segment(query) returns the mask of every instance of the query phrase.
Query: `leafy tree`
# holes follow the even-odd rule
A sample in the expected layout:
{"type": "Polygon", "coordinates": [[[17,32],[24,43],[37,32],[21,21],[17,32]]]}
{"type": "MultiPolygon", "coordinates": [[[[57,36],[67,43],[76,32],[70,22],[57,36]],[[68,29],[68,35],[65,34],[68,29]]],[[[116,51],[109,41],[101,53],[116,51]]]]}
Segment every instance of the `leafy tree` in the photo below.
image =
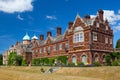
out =
{"type": "Polygon", "coordinates": [[[0,65],[4,64],[3,63],[3,56],[4,55],[0,54],[0,65]]]}
{"type": "Polygon", "coordinates": [[[23,57],[21,55],[17,55],[17,53],[15,52],[11,52],[9,56],[8,57],[8,65],[18,65],[18,66],[22,65],[22,63],[23,57]]]}
{"type": "Polygon", "coordinates": [[[116,44],[116,48],[120,48],[120,39],[118,39],[116,44]]]}
{"type": "Polygon", "coordinates": [[[16,63],[16,59],[17,53],[15,52],[11,52],[8,57],[8,65],[15,65],[16,63]]]}

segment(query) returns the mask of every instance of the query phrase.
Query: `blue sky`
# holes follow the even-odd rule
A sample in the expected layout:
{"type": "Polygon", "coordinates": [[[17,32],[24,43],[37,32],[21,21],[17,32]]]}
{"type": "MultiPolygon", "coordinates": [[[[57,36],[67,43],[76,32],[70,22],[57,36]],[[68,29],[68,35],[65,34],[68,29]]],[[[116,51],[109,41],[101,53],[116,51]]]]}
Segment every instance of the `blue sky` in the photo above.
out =
{"type": "Polygon", "coordinates": [[[47,32],[48,31],[52,31],[52,35],[55,36],[56,32],[56,28],[57,26],[62,27],[62,33],[64,33],[64,32],[67,27],[69,21],[74,21],[75,18],[77,13],[79,13],[79,14],[82,18],[87,14],[91,15],[92,17],[96,15],[98,10],[102,8],[105,12],[105,18],[107,18],[110,22],[110,24],[114,32],[114,46],[116,45],[116,41],[120,38],[120,7],[119,5],[120,1],[108,0],[110,1],[104,0],[0,0],[0,53],[3,53],[3,51],[8,49],[10,46],[11,45],[16,43],[16,41],[18,41],[22,42],[22,39],[23,37],[26,33],[27,32],[30,36],[31,37],[35,34],[39,37],[40,34],[44,34],[45,37],[47,32]]]}

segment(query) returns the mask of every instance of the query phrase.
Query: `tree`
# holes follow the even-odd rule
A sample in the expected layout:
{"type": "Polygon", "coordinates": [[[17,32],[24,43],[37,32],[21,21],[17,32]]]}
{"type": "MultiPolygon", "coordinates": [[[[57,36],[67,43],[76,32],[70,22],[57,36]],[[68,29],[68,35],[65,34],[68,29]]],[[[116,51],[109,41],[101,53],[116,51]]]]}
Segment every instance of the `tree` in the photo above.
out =
{"type": "Polygon", "coordinates": [[[9,56],[8,57],[8,65],[18,65],[18,66],[22,65],[23,56],[19,55],[18,56],[16,52],[11,52],[9,56]]]}
{"type": "Polygon", "coordinates": [[[120,48],[120,39],[118,39],[116,44],[116,48],[120,48]]]}
{"type": "Polygon", "coordinates": [[[0,54],[0,65],[4,64],[3,63],[3,56],[4,55],[0,54]]]}
{"type": "Polygon", "coordinates": [[[17,55],[15,61],[16,61],[16,65],[21,66],[22,64],[23,56],[19,55],[17,55]]]}
{"type": "Polygon", "coordinates": [[[16,63],[16,59],[17,53],[15,52],[11,52],[9,56],[8,57],[8,65],[15,65],[16,63]]]}

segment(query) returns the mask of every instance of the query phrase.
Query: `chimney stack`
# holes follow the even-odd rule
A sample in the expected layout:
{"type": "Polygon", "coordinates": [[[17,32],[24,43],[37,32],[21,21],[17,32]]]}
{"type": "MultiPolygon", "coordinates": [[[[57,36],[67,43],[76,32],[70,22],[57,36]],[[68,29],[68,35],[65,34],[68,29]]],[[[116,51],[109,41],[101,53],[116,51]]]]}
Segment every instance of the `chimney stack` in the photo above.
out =
{"type": "Polygon", "coordinates": [[[57,32],[57,36],[61,35],[61,30],[63,30],[59,27],[57,27],[56,32],[57,32]]]}
{"type": "Polygon", "coordinates": [[[90,17],[91,16],[87,15],[84,17],[86,20],[90,19],[90,17]]]}
{"type": "Polygon", "coordinates": [[[43,41],[44,39],[44,35],[41,34],[40,37],[40,41],[43,41]]]}
{"type": "Polygon", "coordinates": [[[52,36],[52,34],[49,30],[47,33],[47,37],[50,36],[52,36]]]}
{"type": "Polygon", "coordinates": [[[101,21],[103,21],[103,17],[104,11],[102,10],[98,10],[98,16],[101,21]]]}
{"type": "Polygon", "coordinates": [[[73,24],[73,22],[70,22],[68,23],[68,27],[70,30],[73,24]]]}

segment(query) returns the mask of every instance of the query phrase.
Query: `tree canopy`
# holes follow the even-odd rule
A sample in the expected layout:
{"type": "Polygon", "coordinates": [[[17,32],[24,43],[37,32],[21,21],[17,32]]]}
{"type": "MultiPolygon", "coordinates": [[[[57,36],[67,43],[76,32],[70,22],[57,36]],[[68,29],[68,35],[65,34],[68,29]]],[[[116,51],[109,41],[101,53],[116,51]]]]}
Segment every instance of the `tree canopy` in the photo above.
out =
{"type": "Polygon", "coordinates": [[[22,63],[23,57],[21,55],[17,55],[17,53],[15,52],[11,52],[9,56],[8,57],[8,65],[19,65],[19,67],[22,63]]]}
{"type": "Polygon", "coordinates": [[[118,39],[116,44],[116,48],[120,48],[120,39],[118,39]]]}
{"type": "Polygon", "coordinates": [[[3,63],[3,56],[4,55],[0,54],[0,65],[4,64],[3,63]]]}

